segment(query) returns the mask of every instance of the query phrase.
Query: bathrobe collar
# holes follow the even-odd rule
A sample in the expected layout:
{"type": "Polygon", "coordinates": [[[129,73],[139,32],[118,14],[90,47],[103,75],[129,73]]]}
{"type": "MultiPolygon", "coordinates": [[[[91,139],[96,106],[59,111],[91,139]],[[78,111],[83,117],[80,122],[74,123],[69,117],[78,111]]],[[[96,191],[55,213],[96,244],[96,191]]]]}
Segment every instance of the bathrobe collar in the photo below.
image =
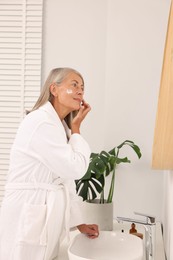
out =
{"type": "Polygon", "coordinates": [[[38,109],[43,110],[49,114],[57,124],[62,126],[63,131],[65,130],[68,140],[69,139],[71,135],[71,132],[69,128],[64,120],[62,122],[61,119],[60,120],[59,116],[51,103],[52,102],[47,101],[49,102],[47,102],[42,106],[38,109]]]}

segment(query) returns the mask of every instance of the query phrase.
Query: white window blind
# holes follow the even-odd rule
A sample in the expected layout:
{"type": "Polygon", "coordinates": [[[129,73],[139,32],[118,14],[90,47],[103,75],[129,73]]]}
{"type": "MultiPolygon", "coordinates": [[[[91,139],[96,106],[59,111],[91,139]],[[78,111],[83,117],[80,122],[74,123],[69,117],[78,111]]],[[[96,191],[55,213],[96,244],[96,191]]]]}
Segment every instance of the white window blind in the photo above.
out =
{"type": "Polygon", "coordinates": [[[41,61],[42,39],[42,18],[43,0],[0,0],[0,204],[3,197],[5,184],[9,166],[9,160],[10,150],[19,124],[25,115],[25,111],[32,108],[38,97],[40,92],[41,78],[41,61]]]}

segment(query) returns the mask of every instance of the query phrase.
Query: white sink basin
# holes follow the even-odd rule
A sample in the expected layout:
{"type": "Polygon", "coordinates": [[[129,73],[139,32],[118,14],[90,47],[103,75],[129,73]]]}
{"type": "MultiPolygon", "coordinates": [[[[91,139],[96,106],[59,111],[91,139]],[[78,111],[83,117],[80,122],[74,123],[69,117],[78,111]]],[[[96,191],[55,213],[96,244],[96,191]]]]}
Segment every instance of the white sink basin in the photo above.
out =
{"type": "Polygon", "coordinates": [[[119,233],[112,231],[100,231],[99,237],[95,239],[90,239],[83,234],[79,234],[75,236],[70,245],[68,251],[69,260],[143,260],[143,243],[141,239],[133,235],[121,233],[119,233]]]}

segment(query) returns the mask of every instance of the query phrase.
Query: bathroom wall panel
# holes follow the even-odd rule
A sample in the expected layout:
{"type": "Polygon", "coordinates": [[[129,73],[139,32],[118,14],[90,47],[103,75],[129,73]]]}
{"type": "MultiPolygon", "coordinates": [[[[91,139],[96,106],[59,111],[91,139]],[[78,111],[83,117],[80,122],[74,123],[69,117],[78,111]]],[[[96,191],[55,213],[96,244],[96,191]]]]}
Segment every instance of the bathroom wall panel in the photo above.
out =
{"type": "Polygon", "coordinates": [[[160,91],[158,99],[158,104],[156,122],[154,140],[153,146],[152,165],[153,169],[163,169],[167,170],[169,169],[173,169],[173,111],[173,3],[170,9],[170,14],[168,24],[167,35],[165,43],[165,48],[163,60],[162,74],[161,76],[160,91]]]}

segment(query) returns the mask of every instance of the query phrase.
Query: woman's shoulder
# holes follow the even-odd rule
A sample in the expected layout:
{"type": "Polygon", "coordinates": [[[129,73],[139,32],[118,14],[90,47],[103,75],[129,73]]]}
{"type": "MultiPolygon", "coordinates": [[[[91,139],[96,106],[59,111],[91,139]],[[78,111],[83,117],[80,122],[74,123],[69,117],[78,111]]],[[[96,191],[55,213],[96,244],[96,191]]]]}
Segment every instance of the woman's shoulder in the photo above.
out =
{"type": "Polygon", "coordinates": [[[24,121],[30,121],[30,122],[32,121],[36,123],[37,122],[45,121],[50,120],[51,116],[50,117],[51,111],[51,106],[50,102],[46,102],[45,104],[39,107],[39,108],[32,111],[26,115],[24,121]]]}
{"type": "Polygon", "coordinates": [[[42,125],[45,129],[47,125],[48,126],[53,125],[51,126],[63,128],[62,123],[53,109],[49,103],[46,103],[46,104],[37,109],[32,111],[28,114],[25,117],[21,123],[19,127],[19,130],[28,132],[28,129],[30,132],[40,128],[42,125]]]}
{"type": "Polygon", "coordinates": [[[46,121],[47,119],[47,113],[46,115],[45,111],[38,109],[36,110],[35,110],[26,115],[23,121],[23,123],[31,123],[35,124],[46,121]]]}

